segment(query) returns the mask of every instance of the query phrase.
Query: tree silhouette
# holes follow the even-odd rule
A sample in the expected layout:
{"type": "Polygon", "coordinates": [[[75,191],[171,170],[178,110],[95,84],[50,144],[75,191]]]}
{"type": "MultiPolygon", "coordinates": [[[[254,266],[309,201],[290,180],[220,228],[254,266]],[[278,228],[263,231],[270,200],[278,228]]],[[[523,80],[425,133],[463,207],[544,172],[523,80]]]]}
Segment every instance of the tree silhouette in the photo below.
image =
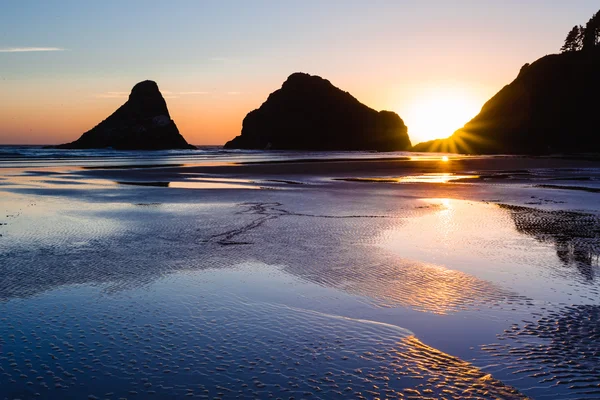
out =
{"type": "Polygon", "coordinates": [[[600,39],[600,10],[588,21],[584,30],[582,44],[584,50],[591,50],[596,47],[599,43],[600,39]]]}
{"type": "Polygon", "coordinates": [[[583,46],[583,40],[585,33],[585,29],[579,25],[575,25],[572,29],[568,34],[565,40],[565,42],[561,49],[561,52],[572,52],[582,50],[583,46]]]}

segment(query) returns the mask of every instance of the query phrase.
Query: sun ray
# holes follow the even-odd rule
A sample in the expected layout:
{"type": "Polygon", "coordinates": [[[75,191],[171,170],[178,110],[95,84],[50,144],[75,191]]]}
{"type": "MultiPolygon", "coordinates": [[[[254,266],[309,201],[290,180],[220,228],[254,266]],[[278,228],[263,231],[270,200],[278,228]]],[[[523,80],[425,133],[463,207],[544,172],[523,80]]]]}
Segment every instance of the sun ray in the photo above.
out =
{"type": "Polygon", "coordinates": [[[464,89],[456,87],[443,87],[425,89],[422,95],[416,98],[406,110],[399,110],[409,127],[409,134],[415,144],[421,142],[437,139],[448,138],[458,128],[462,126],[474,117],[480,111],[480,105],[475,96],[464,89]]]}

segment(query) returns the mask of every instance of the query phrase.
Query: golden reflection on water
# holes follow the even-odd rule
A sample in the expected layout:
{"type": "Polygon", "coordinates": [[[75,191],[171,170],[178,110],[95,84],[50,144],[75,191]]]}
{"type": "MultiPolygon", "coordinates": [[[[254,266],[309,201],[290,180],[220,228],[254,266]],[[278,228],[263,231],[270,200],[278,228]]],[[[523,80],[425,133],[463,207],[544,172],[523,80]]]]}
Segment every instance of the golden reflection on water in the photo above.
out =
{"type": "Polygon", "coordinates": [[[246,185],[237,183],[230,183],[221,181],[211,180],[194,180],[182,181],[175,181],[169,182],[168,187],[171,188],[196,189],[260,189],[259,186],[246,185]]]}
{"type": "Polygon", "coordinates": [[[449,156],[447,155],[430,155],[423,154],[416,156],[410,156],[409,159],[411,161],[439,161],[444,162],[454,160],[459,160],[471,158],[474,156],[460,155],[454,154],[449,156]]]}
{"type": "Polygon", "coordinates": [[[410,175],[398,177],[374,177],[364,178],[360,177],[352,178],[337,178],[336,180],[355,182],[391,183],[424,183],[441,184],[469,179],[476,179],[480,177],[477,175],[460,175],[452,173],[426,173],[428,174],[414,175],[410,175]]]}
{"type": "MultiPolygon", "coordinates": [[[[524,235],[515,228],[515,223],[509,212],[496,205],[463,200],[443,199],[423,199],[424,207],[434,211],[410,220],[400,227],[385,230],[378,243],[385,249],[407,260],[415,260],[414,263],[443,266],[456,273],[457,277],[450,280],[428,281],[426,286],[413,287],[412,298],[424,298],[429,294],[435,301],[426,303],[429,307],[442,309],[466,302],[465,297],[486,298],[489,305],[509,304],[508,300],[495,295],[491,299],[485,288],[494,289],[498,295],[498,288],[509,294],[535,294],[547,299],[550,295],[533,283],[542,279],[552,279],[553,271],[545,272],[548,268],[558,264],[556,253],[549,244],[524,235]],[[457,299],[446,300],[448,296],[457,296],[457,299]]],[[[543,226],[548,219],[525,218],[543,226]]],[[[514,305],[523,304],[524,298],[514,298],[509,301],[514,305]]],[[[557,288],[563,285],[560,281],[553,281],[557,288]]]]}
{"type": "Polygon", "coordinates": [[[426,345],[413,336],[408,336],[400,341],[397,345],[398,350],[394,354],[395,359],[391,366],[401,366],[395,373],[419,378],[428,375],[435,375],[424,383],[417,386],[413,389],[405,389],[405,394],[422,398],[442,390],[450,398],[459,398],[455,396],[460,393],[460,398],[526,398],[515,389],[504,384],[478,368],[476,366],[426,345]]]}
{"type": "Polygon", "coordinates": [[[397,183],[447,183],[453,181],[465,179],[475,179],[480,177],[476,175],[459,175],[451,173],[428,173],[430,174],[415,175],[411,175],[397,178],[397,183]]]}
{"type": "Polygon", "coordinates": [[[376,296],[392,302],[411,307],[418,310],[442,315],[467,309],[483,299],[487,302],[495,302],[504,298],[505,294],[500,292],[493,284],[464,273],[436,265],[415,263],[414,267],[401,270],[394,280],[388,281],[381,285],[376,282],[372,282],[372,289],[376,296]]]}
{"type": "Polygon", "coordinates": [[[384,284],[372,288],[385,298],[424,311],[440,314],[447,314],[482,304],[492,305],[504,303],[508,298],[517,303],[522,302],[520,298],[513,298],[514,293],[494,284],[494,278],[505,274],[504,270],[510,271],[510,266],[518,260],[521,237],[517,235],[506,213],[494,206],[446,198],[424,200],[423,208],[430,208],[433,212],[408,220],[405,224],[383,231],[377,242],[385,249],[402,258],[409,267],[402,267],[395,271],[395,279],[386,279],[384,284]],[[505,261],[503,251],[505,247],[517,250],[506,253],[515,256],[505,261]],[[506,263],[510,264],[499,272],[490,267],[506,263]]]}
{"type": "Polygon", "coordinates": [[[440,236],[439,238],[440,242],[444,245],[444,248],[451,248],[454,243],[454,232],[456,228],[455,214],[456,210],[453,206],[452,200],[444,198],[439,200],[442,208],[438,213],[439,217],[439,223],[438,232],[440,236]]]}
{"type": "Polygon", "coordinates": [[[424,207],[436,210],[417,219],[411,220],[401,229],[390,230],[384,233],[383,241],[384,247],[392,249],[396,253],[408,258],[444,265],[449,261],[460,260],[462,265],[467,259],[475,262],[483,260],[478,256],[490,256],[489,249],[481,246],[485,244],[494,244],[509,246],[516,242],[520,243],[522,239],[515,231],[514,226],[507,214],[496,206],[460,200],[444,198],[424,199],[424,207]]]}

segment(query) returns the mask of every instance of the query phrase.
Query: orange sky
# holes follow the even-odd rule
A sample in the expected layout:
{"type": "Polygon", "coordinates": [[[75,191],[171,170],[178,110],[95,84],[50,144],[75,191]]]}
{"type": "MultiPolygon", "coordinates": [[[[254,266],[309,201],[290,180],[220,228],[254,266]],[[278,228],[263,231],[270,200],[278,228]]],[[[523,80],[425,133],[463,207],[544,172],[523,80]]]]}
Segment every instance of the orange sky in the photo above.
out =
{"type": "Polygon", "coordinates": [[[54,144],[73,141],[122,105],[134,84],[145,79],[155,80],[165,96],[172,116],[185,138],[192,144],[222,144],[239,134],[245,114],[258,107],[294,71],[320,75],[374,109],[395,111],[406,121],[413,144],[436,137],[447,137],[476,114],[485,101],[516,77],[522,65],[559,49],[569,28],[585,21],[598,9],[594,0],[575,0],[565,3],[507,1],[501,2],[423,0],[399,2],[346,0],[290,2],[201,2],[182,0],[172,4],[140,1],[64,2],[50,0],[31,8],[21,1],[2,7],[0,26],[0,144],[54,144]]]}
{"type": "MultiPolygon", "coordinates": [[[[0,131],[0,144],[54,144],[72,141],[109,115],[127,100],[128,94],[134,83],[119,82],[115,84],[93,81],[64,82],[60,80],[52,82],[42,81],[32,85],[14,83],[4,86],[3,96],[9,93],[9,98],[0,98],[0,120],[2,124],[0,131]]],[[[241,90],[225,87],[218,89],[201,86],[189,86],[176,80],[157,80],[166,100],[172,117],[178,125],[180,131],[189,142],[195,144],[221,144],[239,134],[244,116],[250,111],[260,106],[266,99],[269,93],[279,88],[286,78],[286,74],[260,80],[250,80],[241,90]]],[[[449,81],[428,82],[429,86],[403,83],[399,81],[387,85],[376,77],[366,77],[360,81],[351,76],[342,76],[337,79],[329,79],[337,86],[350,92],[362,102],[376,109],[386,109],[398,112],[409,126],[411,122],[406,114],[411,108],[411,103],[421,98],[423,94],[435,96],[436,88],[454,87],[459,88],[470,87],[467,91],[474,105],[472,113],[476,113],[481,104],[498,89],[495,85],[481,87],[468,83],[449,81]]],[[[428,104],[421,104],[422,110],[428,104]]]]}

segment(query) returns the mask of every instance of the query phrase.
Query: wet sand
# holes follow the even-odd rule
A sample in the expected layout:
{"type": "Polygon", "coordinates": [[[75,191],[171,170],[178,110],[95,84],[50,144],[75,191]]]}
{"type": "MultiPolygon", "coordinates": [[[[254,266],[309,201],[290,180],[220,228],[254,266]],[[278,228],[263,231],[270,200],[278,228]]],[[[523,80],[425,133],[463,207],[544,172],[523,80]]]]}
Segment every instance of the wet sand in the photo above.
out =
{"type": "Polygon", "coordinates": [[[481,157],[451,157],[445,163],[440,156],[432,156],[420,157],[414,157],[375,158],[369,159],[296,159],[268,162],[239,162],[217,165],[198,165],[174,166],[168,169],[175,174],[182,172],[193,173],[205,173],[234,176],[293,175],[328,176],[355,176],[359,177],[393,175],[405,175],[421,173],[440,173],[495,172],[500,176],[502,172],[515,174],[524,173],[532,169],[560,170],[571,169],[598,168],[598,161],[593,161],[559,158],[538,158],[511,156],[481,157]]]}
{"type": "Polygon", "coordinates": [[[567,186],[596,188],[600,174],[598,163],[579,160],[499,157],[440,160],[359,160],[196,165],[143,168],[23,168],[4,173],[0,185],[0,396],[13,398],[70,396],[88,398],[181,397],[293,397],[332,398],[338,397],[495,398],[597,398],[600,381],[597,326],[600,226],[597,192],[571,189],[567,186]],[[547,182],[567,188],[544,187],[547,182]]]}

